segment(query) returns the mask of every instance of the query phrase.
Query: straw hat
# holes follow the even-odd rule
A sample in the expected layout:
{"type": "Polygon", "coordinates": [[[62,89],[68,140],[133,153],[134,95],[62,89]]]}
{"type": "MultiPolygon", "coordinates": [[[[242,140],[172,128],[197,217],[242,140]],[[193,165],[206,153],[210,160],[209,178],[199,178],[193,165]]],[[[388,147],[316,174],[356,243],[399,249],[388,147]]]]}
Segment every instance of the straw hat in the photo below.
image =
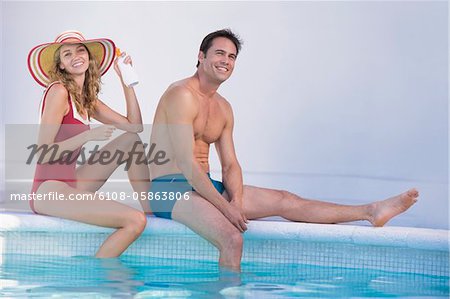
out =
{"type": "Polygon", "coordinates": [[[82,43],[87,47],[92,57],[97,61],[101,75],[105,74],[110,67],[115,57],[115,45],[113,41],[109,39],[100,39],[86,40],[81,32],[73,30],[66,31],[57,36],[54,42],[38,45],[31,50],[28,56],[28,67],[31,74],[36,81],[41,85],[45,87],[50,83],[49,72],[52,67],[55,53],[60,46],[65,43],[70,44],[82,43]]]}

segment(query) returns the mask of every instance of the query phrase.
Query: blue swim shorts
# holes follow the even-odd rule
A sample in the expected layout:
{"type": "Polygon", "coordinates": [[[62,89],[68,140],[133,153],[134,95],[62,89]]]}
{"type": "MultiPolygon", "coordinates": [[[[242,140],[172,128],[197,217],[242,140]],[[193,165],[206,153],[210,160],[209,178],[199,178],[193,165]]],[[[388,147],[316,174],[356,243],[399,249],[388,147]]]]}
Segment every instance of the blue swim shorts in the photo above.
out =
{"type": "MultiPolygon", "coordinates": [[[[157,217],[172,219],[172,211],[177,200],[183,199],[183,195],[187,192],[194,191],[196,190],[191,186],[186,178],[183,174],[170,174],[153,179],[151,187],[149,190],[149,201],[152,212],[157,217]]],[[[223,183],[212,179],[209,173],[207,173],[210,180],[218,192],[222,194],[225,190],[223,183]]]]}

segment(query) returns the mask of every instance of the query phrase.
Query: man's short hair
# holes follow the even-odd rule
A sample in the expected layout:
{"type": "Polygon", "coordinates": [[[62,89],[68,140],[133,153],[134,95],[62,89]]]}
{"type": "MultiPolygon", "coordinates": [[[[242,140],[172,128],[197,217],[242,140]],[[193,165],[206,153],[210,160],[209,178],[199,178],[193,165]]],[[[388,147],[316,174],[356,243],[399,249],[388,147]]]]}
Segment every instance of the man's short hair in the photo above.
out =
{"type": "MultiPolygon", "coordinates": [[[[218,30],[208,34],[203,40],[200,46],[200,51],[202,52],[206,55],[207,52],[212,45],[212,43],[215,38],[222,37],[226,38],[233,42],[236,48],[236,56],[237,56],[240,50],[243,43],[239,36],[234,33],[229,29],[227,28],[228,29],[224,29],[218,30]]],[[[196,67],[198,67],[200,62],[198,60],[196,67]]]]}

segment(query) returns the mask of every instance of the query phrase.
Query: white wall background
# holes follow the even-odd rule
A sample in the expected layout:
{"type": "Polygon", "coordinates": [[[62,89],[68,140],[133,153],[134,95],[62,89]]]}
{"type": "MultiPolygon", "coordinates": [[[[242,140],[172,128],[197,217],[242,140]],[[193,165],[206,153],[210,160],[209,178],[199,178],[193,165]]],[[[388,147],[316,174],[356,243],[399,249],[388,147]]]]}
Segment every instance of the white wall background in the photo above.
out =
{"type": "MultiPolygon", "coordinates": [[[[26,64],[27,52],[37,44],[53,41],[57,34],[68,29],[79,29],[87,38],[110,37],[120,47],[131,54],[142,82],[136,88],[146,124],[151,123],[158,99],[169,83],[194,74],[198,47],[203,37],[209,32],[226,27],[232,28],[243,38],[245,43],[232,78],[219,90],[233,105],[235,113],[235,143],[244,173],[245,183],[290,190],[303,196],[352,204],[357,204],[388,197],[415,186],[421,191],[420,201],[407,213],[392,221],[390,225],[442,228],[448,229],[449,196],[448,187],[448,2],[247,2],[228,3],[218,2],[2,2],[2,60],[1,99],[3,111],[2,123],[28,124],[37,123],[39,101],[43,90],[29,75],[26,64]]],[[[126,106],[114,71],[104,75],[102,99],[123,113],[126,106]]],[[[220,176],[218,159],[213,155],[213,173],[220,176]]]]}

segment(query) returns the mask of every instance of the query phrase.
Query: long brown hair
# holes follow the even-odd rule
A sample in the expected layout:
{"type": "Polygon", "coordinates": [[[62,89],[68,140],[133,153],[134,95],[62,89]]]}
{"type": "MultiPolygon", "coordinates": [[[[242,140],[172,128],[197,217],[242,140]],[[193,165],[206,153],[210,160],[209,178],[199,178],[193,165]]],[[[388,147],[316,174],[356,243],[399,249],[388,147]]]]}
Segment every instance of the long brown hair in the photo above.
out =
{"type": "Polygon", "coordinates": [[[85,78],[82,91],[78,86],[69,73],[60,68],[61,59],[60,56],[60,48],[57,49],[54,56],[54,63],[52,68],[49,73],[50,78],[50,82],[60,81],[66,88],[70,94],[79,114],[81,114],[86,111],[89,119],[94,114],[97,101],[97,96],[100,91],[101,78],[97,62],[92,56],[86,46],[82,44],[87,50],[89,57],[89,66],[85,74],[85,78]]]}

